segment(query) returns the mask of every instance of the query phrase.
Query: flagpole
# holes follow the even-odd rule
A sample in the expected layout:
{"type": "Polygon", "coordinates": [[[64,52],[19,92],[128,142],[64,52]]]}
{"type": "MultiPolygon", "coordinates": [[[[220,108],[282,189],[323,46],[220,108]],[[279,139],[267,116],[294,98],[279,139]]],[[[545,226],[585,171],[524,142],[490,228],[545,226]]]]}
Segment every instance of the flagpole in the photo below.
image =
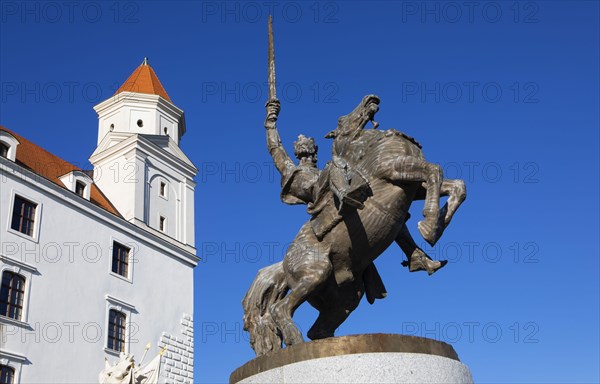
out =
{"type": "Polygon", "coordinates": [[[145,350],[140,361],[138,365],[138,367],[141,367],[141,365],[145,358],[147,353],[151,346],[151,344],[152,343],[148,342],[145,348],[145,350]]]}

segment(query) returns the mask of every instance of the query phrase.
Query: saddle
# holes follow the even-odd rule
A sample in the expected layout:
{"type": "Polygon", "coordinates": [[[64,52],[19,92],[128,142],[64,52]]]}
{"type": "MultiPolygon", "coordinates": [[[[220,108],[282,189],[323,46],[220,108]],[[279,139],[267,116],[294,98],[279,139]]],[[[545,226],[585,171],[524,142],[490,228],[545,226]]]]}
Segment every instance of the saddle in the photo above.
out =
{"type": "Polygon", "coordinates": [[[337,224],[343,220],[343,214],[346,209],[362,209],[364,206],[364,201],[368,198],[370,191],[370,187],[366,179],[359,173],[350,169],[345,161],[338,157],[334,157],[333,161],[327,163],[324,169],[317,180],[314,191],[315,195],[314,203],[308,204],[308,212],[311,216],[310,222],[313,231],[318,239],[322,240],[326,234],[330,232],[337,224]]]}

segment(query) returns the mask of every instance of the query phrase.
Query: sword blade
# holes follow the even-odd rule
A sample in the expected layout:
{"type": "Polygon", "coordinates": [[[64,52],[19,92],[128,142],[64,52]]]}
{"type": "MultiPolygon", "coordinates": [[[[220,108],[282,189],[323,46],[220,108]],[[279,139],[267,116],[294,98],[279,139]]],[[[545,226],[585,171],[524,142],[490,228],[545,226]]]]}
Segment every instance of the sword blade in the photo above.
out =
{"type": "Polygon", "coordinates": [[[276,99],[276,90],[275,67],[274,40],[273,33],[272,21],[272,17],[273,16],[269,15],[268,22],[268,72],[269,94],[269,99],[271,100],[276,99]]]}

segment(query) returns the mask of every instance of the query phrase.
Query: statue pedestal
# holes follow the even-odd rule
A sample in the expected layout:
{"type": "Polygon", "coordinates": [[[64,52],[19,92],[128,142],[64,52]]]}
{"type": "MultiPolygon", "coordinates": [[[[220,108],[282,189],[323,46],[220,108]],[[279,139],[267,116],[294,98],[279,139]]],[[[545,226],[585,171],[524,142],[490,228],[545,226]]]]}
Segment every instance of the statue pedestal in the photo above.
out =
{"type": "Polygon", "coordinates": [[[234,371],[230,378],[230,383],[401,383],[474,383],[469,368],[461,362],[451,345],[438,341],[420,337],[386,334],[367,334],[329,338],[296,345],[253,359],[234,371]]]}

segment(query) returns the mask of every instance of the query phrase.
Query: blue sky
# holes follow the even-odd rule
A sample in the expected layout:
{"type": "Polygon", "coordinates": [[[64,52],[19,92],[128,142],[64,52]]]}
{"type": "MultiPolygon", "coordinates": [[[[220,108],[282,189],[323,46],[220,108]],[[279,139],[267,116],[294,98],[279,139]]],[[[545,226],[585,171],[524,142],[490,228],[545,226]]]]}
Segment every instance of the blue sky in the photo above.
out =
{"type": "MultiPolygon", "coordinates": [[[[317,137],[321,166],[330,158],[330,142],[322,137],[367,94],[376,93],[382,100],[377,118],[382,129],[395,128],[419,139],[428,160],[441,164],[447,177],[465,179],[469,197],[436,247],[424,247],[434,259],[450,259],[450,263],[435,276],[409,272],[400,265],[403,254],[394,244],[377,261],[389,295],[371,307],[364,301],[339,330],[338,335],[383,332],[431,337],[451,343],[478,382],[599,382],[599,6],[597,2],[360,2],[160,2],[5,2],[1,4],[0,62],[1,92],[0,123],[65,159],[86,168],[97,139],[97,118],[92,106],[109,97],[147,55],[173,102],[186,112],[187,132],[180,145],[200,170],[196,192],[197,252],[203,259],[195,271],[196,378],[197,382],[227,382],[230,372],[253,357],[242,323],[241,300],[259,268],[279,260],[307,216],[303,206],[287,206],[279,201],[279,179],[270,162],[264,139],[264,103],[267,98],[266,27],[268,13],[274,14],[278,88],[282,106],[278,129],[289,152],[298,133],[317,137]]],[[[306,304],[297,311],[296,320],[305,332],[317,316],[306,304]]],[[[416,227],[423,203],[414,203],[409,227],[419,244],[423,244],[416,227]]]]}

